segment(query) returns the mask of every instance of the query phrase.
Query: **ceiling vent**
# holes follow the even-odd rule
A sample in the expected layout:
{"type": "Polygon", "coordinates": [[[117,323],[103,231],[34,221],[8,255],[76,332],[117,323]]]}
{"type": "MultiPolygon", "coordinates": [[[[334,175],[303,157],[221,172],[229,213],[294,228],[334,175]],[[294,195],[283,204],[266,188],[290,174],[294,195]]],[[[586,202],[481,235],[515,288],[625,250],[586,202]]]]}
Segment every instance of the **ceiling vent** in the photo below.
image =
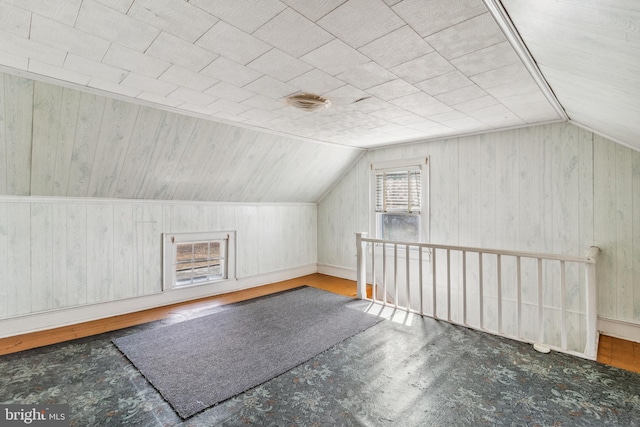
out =
{"type": "Polygon", "coordinates": [[[296,108],[306,111],[315,111],[325,109],[331,107],[331,101],[320,96],[314,94],[306,93],[298,93],[300,94],[293,95],[286,98],[286,102],[290,105],[296,108]]]}

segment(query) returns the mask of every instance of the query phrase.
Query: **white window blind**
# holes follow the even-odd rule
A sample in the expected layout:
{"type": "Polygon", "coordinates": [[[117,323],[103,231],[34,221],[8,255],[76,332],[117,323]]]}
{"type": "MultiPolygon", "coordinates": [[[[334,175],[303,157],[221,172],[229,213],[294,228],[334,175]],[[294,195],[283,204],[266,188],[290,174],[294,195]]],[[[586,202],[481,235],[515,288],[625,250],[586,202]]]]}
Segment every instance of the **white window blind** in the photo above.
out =
{"type": "Polygon", "coordinates": [[[375,174],[375,208],[376,212],[413,213],[420,213],[421,209],[421,171],[419,167],[401,170],[385,171],[377,171],[375,174]]]}

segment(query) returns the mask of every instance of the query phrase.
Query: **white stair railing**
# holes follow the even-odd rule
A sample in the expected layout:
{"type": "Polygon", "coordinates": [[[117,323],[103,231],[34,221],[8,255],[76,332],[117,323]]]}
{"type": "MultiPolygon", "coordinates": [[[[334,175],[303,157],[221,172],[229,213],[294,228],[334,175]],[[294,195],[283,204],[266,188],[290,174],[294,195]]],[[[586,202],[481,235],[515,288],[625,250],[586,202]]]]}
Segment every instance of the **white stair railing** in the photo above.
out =
{"type": "Polygon", "coordinates": [[[368,238],[366,233],[356,233],[358,298],[371,300],[380,304],[526,342],[530,342],[540,351],[555,350],[594,360],[597,352],[596,261],[599,254],[599,247],[590,247],[584,257],[554,254],[383,240],[368,238]],[[367,298],[367,283],[372,284],[371,298],[367,298]]]}

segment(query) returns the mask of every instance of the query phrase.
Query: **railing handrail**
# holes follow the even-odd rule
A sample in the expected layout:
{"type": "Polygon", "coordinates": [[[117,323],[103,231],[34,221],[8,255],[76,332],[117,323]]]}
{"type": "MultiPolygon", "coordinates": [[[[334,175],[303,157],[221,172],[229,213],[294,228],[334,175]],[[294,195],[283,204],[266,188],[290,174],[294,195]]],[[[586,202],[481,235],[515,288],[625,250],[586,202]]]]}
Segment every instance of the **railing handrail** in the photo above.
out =
{"type": "Polygon", "coordinates": [[[574,262],[588,264],[595,264],[600,249],[594,246],[589,248],[586,256],[579,256],[537,252],[508,250],[500,249],[438,244],[402,241],[395,241],[365,237],[367,233],[357,233],[362,235],[362,241],[366,242],[393,245],[422,247],[424,248],[450,250],[499,255],[513,256],[527,258],[542,259],[546,259],[558,261],[574,262]]]}
{"type": "MultiPolygon", "coordinates": [[[[570,255],[486,248],[428,243],[387,240],[367,237],[367,232],[360,232],[356,234],[357,257],[357,298],[368,299],[366,295],[367,271],[367,247],[373,248],[371,253],[373,282],[375,286],[375,248],[377,243],[383,246],[383,289],[386,293],[385,257],[388,245],[393,247],[393,284],[396,294],[394,307],[400,308],[397,303],[398,285],[396,281],[398,268],[397,262],[398,246],[404,246],[406,255],[405,266],[406,270],[407,302],[405,310],[412,311],[409,296],[410,283],[409,278],[410,264],[413,257],[409,256],[412,247],[432,249],[427,256],[431,260],[432,286],[432,317],[438,318],[436,304],[436,255],[440,254],[437,250],[446,251],[446,286],[447,320],[451,322],[451,251],[462,252],[462,265],[466,266],[467,253],[478,253],[479,300],[479,326],[470,326],[485,331],[483,319],[483,254],[497,255],[497,335],[508,336],[502,329],[502,282],[501,257],[516,257],[517,321],[517,339],[523,340],[521,333],[521,258],[537,259],[537,312],[538,334],[537,341],[531,341],[536,345],[536,349],[549,349],[552,345],[545,344],[544,327],[543,278],[543,261],[560,262],[559,273],[560,277],[561,301],[560,347],[554,348],[594,360],[597,354],[597,337],[596,264],[600,249],[591,245],[583,257],[570,255]],[[586,340],[583,352],[569,351],[567,346],[566,305],[565,297],[566,285],[565,263],[578,263],[584,265],[586,340]]],[[[422,267],[423,259],[423,252],[421,248],[418,252],[420,295],[420,315],[429,315],[422,309],[423,299],[422,289],[423,277],[422,267]]],[[[462,323],[467,327],[466,267],[462,271],[463,317],[462,323]]],[[[374,285],[372,300],[376,299],[374,285]]]]}

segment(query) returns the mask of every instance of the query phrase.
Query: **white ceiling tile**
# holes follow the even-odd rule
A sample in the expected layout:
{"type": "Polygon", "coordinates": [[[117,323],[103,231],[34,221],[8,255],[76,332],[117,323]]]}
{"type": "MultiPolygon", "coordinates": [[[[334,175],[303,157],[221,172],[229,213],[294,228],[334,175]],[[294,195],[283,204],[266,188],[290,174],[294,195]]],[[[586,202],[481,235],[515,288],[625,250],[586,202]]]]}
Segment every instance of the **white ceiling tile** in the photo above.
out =
{"type": "Polygon", "coordinates": [[[366,98],[371,95],[361,90],[350,85],[344,85],[339,88],[329,92],[325,95],[332,103],[334,105],[348,105],[353,103],[361,99],[366,98]]]}
{"type": "Polygon", "coordinates": [[[444,57],[450,60],[461,56],[505,41],[505,37],[493,18],[489,13],[485,13],[434,34],[426,38],[426,41],[444,57]]]}
{"type": "Polygon", "coordinates": [[[232,115],[238,115],[250,109],[250,106],[246,106],[242,104],[225,99],[219,99],[210,105],[210,108],[214,109],[221,112],[232,115]]]}
{"type": "Polygon", "coordinates": [[[322,95],[346,84],[345,82],[317,69],[312,69],[312,70],[298,77],[287,82],[290,85],[302,92],[313,93],[313,94],[322,95]]]}
{"type": "Polygon", "coordinates": [[[311,70],[311,66],[283,52],[276,48],[274,48],[251,62],[247,66],[281,81],[286,82],[299,76],[311,70]]]}
{"type": "Polygon", "coordinates": [[[373,61],[349,69],[337,75],[338,78],[350,84],[363,90],[395,79],[398,77],[373,61]]]}
{"type": "Polygon", "coordinates": [[[134,0],[95,0],[109,7],[122,13],[126,14],[131,7],[134,0]]]}
{"type": "Polygon", "coordinates": [[[496,99],[491,96],[487,95],[482,97],[459,103],[451,106],[455,109],[461,112],[466,114],[470,114],[471,112],[490,107],[499,103],[496,99]]]}
{"type": "Polygon", "coordinates": [[[433,0],[404,0],[391,8],[423,37],[425,37],[486,12],[487,10],[481,1],[477,0],[451,0],[447,1],[433,0]]]}
{"type": "Polygon", "coordinates": [[[454,120],[442,122],[442,124],[451,128],[459,132],[464,132],[479,131],[489,129],[489,126],[476,119],[467,116],[467,117],[462,118],[454,120]]]}
{"type": "Polygon", "coordinates": [[[414,93],[421,92],[416,87],[401,79],[398,79],[367,89],[367,92],[379,98],[387,101],[414,93]]]}
{"type": "Polygon", "coordinates": [[[140,89],[126,86],[108,81],[96,78],[92,78],[90,82],[87,85],[87,86],[108,92],[118,94],[135,98],[142,92],[140,89]]]}
{"type": "Polygon", "coordinates": [[[505,105],[501,104],[495,104],[490,106],[472,111],[469,112],[468,115],[483,121],[484,117],[496,117],[500,115],[504,115],[506,117],[513,115],[513,114],[505,105]]]}
{"type": "Polygon", "coordinates": [[[250,98],[256,95],[256,94],[250,91],[240,87],[232,85],[228,83],[224,82],[220,82],[205,91],[205,93],[227,100],[237,102],[241,102],[250,98]]]}
{"type": "Polygon", "coordinates": [[[388,6],[392,6],[398,3],[403,0],[383,0],[388,6]]]}
{"type": "Polygon", "coordinates": [[[410,27],[406,25],[388,34],[373,41],[358,49],[362,53],[382,66],[388,68],[407,62],[431,52],[434,50],[431,46],[410,27]]]}
{"type": "Polygon", "coordinates": [[[150,92],[162,96],[166,96],[177,88],[176,85],[158,80],[134,73],[130,73],[121,83],[121,85],[139,90],[140,91],[150,92]]]}
{"type": "Polygon", "coordinates": [[[448,92],[468,86],[473,85],[472,81],[457,70],[414,84],[420,89],[433,96],[448,92]]]}
{"type": "Polygon", "coordinates": [[[196,42],[196,44],[210,51],[239,63],[245,65],[271,49],[269,45],[255,37],[242,31],[223,21],[219,21],[196,42]]]}
{"type": "Polygon", "coordinates": [[[516,63],[520,63],[519,59],[508,42],[503,42],[451,60],[451,64],[464,74],[470,76],[516,63]]]}
{"type": "Polygon", "coordinates": [[[253,35],[281,50],[297,58],[331,41],[334,37],[330,34],[303,16],[291,9],[288,8],[256,31],[253,35]]]}
{"type": "Polygon", "coordinates": [[[369,113],[385,108],[389,107],[391,104],[376,97],[372,96],[372,97],[368,98],[350,106],[357,112],[364,113],[369,113]]]}
{"type": "Polygon", "coordinates": [[[452,110],[448,106],[423,92],[418,92],[413,94],[408,95],[389,101],[393,104],[406,110],[407,111],[426,117],[451,111],[452,110]]]}
{"type": "Polygon", "coordinates": [[[240,114],[241,117],[246,118],[246,123],[252,123],[260,125],[270,121],[280,116],[280,114],[276,112],[271,111],[267,111],[256,109],[252,109],[247,111],[240,114]]]}
{"type": "Polygon", "coordinates": [[[218,82],[216,79],[191,71],[175,65],[173,65],[160,76],[160,80],[164,81],[195,90],[200,91],[204,91],[218,82]]]}
{"type": "Polygon", "coordinates": [[[402,117],[406,115],[407,111],[402,108],[390,105],[382,109],[371,112],[371,116],[384,120],[390,120],[402,117]]]}
{"type": "Polygon", "coordinates": [[[173,35],[163,32],[157,38],[145,53],[156,58],[162,59],[196,72],[201,70],[215,59],[218,55],[200,47],[187,42],[173,35]]]}
{"type": "Polygon", "coordinates": [[[526,80],[530,80],[530,75],[524,66],[519,62],[499,68],[494,69],[471,76],[471,80],[479,86],[483,88],[489,88],[509,84],[518,84],[518,83],[526,80]]]}
{"type": "Polygon", "coordinates": [[[172,99],[147,92],[142,92],[136,96],[138,97],[136,98],[146,101],[161,105],[172,107],[176,107],[184,103],[184,102],[180,100],[172,99]]]}
{"type": "Polygon", "coordinates": [[[319,1],[297,0],[281,0],[287,5],[314,22],[321,18],[348,0],[325,0],[319,1]]]}
{"type": "Polygon", "coordinates": [[[0,51],[9,53],[19,57],[24,56],[53,65],[62,66],[66,55],[65,51],[51,47],[35,41],[19,37],[13,34],[4,32],[0,29],[0,51]]]}
{"type": "Polygon", "coordinates": [[[117,83],[121,82],[129,72],[129,71],[103,63],[91,60],[72,54],[68,54],[64,63],[64,68],[70,71],[76,72],[96,77],[100,79],[117,83]]]}
{"type": "Polygon", "coordinates": [[[84,0],[75,25],[77,29],[87,32],[109,41],[117,43],[138,51],[143,52],[147,49],[160,32],[158,29],[123,14],[92,0],[84,0]]]}
{"type": "Polygon", "coordinates": [[[7,32],[23,38],[28,38],[30,29],[31,19],[31,13],[23,9],[4,3],[0,3],[0,28],[7,32]]]}
{"type": "Polygon", "coordinates": [[[510,82],[502,85],[497,86],[493,86],[485,89],[487,93],[498,99],[501,99],[506,97],[510,97],[523,94],[527,94],[535,91],[539,91],[539,89],[532,79],[528,79],[515,83],[510,82]]]}
{"type": "Polygon", "coordinates": [[[255,95],[257,96],[248,99],[242,102],[241,104],[248,107],[258,109],[269,111],[278,110],[282,108],[286,105],[284,101],[279,99],[278,100],[262,95],[255,95]]]}
{"type": "Polygon", "coordinates": [[[109,42],[101,38],[96,37],[83,31],[78,30],[53,20],[34,14],[32,18],[31,26],[30,39],[37,42],[50,46],[54,48],[70,52],[91,59],[101,61],[109,46],[109,42]]]}
{"type": "Polygon", "coordinates": [[[527,123],[515,114],[509,111],[508,113],[501,114],[490,116],[478,117],[478,120],[492,127],[501,128],[513,126],[521,126],[527,123]]]}
{"type": "Polygon", "coordinates": [[[380,0],[350,0],[337,8],[318,21],[317,23],[326,30],[353,47],[358,48],[401,27],[404,23],[385,3],[380,0]]]}
{"type": "MultiPolygon", "coordinates": [[[[424,119],[423,121],[416,123],[408,125],[409,128],[418,130],[424,132],[429,133],[433,133],[441,131],[448,131],[452,129],[443,125],[437,122],[432,120],[424,119]]],[[[457,118],[465,117],[463,115],[459,115],[457,118]]]]}
{"type": "Polygon", "coordinates": [[[302,60],[334,76],[362,64],[369,62],[369,59],[357,51],[340,40],[335,39],[330,42],[301,57],[302,60]]]}
{"type": "Polygon", "coordinates": [[[213,26],[219,19],[185,1],[167,1],[145,0],[136,0],[128,11],[127,14],[154,27],[179,37],[190,42],[194,42],[213,26]]]}
{"type": "Polygon", "coordinates": [[[28,58],[12,54],[13,53],[4,52],[0,50],[0,64],[6,66],[17,69],[22,70],[27,70],[28,66],[29,60],[28,58]]]}
{"type": "Polygon", "coordinates": [[[85,74],[79,73],[34,60],[29,60],[28,71],[33,73],[58,79],[64,81],[75,83],[84,86],[90,81],[91,77],[85,74]]]}
{"type": "Polygon", "coordinates": [[[297,92],[296,88],[273,78],[269,76],[263,76],[243,87],[253,92],[275,99],[279,99],[297,92]]]}
{"type": "Polygon", "coordinates": [[[392,122],[399,125],[405,126],[422,122],[424,119],[422,116],[412,113],[407,112],[407,114],[402,116],[391,119],[389,120],[392,122]]]}
{"type": "Polygon", "coordinates": [[[214,96],[210,95],[198,91],[183,87],[179,87],[168,95],[167,98],[172,99],[179,100],[193,105],[204,106],[214,103],[218,99],[214,96]]]}
{"type": "Polygon", "coordinates": [[[230,84],[241,87],[257,79],[262,76],[262,73],[251,69],[245,66],[236,63],[224,57],[219,57],[208,66],[201,71],[201,74],[212,77],[230,84]]]}
{"type": "Polygon", "coordinates": [[[480,98],[487,95],[487,93],[476,85],[472,85],[461,88],[435,96],[435,98],[444,103],[448,105],[458,104],[462,102],[469,101],[478,98],[480,98]]]}
{"type": "Polygon", "coordinates": [[[467,115],[455,110],[450,111],[436,114],[429,116],[429,120],[433,122],[441,123],[453,120],[460,119],[467,117],[467,115]]]}
{"type": "Polygon", "coordinates": [[[179,106],[180,109],[206,116],[211,116],[215,114],[216,110],[208,106],[194,105],[195,104],[184,103],[179,106]]]}
{"type": "Polygon", "coordinates": [[[69,26],[73,26],[78,14],[78,13],[82,0],[49,1],[37,0],[4,0],[4,2],[12,4],[19,7],[33,12],[37,14],[54,20],[60,22],[69,26]]]}
{"type": "Polygon", "coordinates": [[[536,103],[546,101],[545,96],[540,91],[536,90],[537,91],[510,96],[501,97],[499,101],[507,107],[516,106],[527,104],[536,103]]]}
{"type": "Polygon", "coordinates": [[[112,43],[102,61],[106,64],[150,77],[157,77],[170,67],[170,63],[160,59],[145,55],[137,51],[112,43]]]}
{"type": "Polygon", "coordinates": [[[389,70],[410,83],[416,83],[441,75],[455,71],[455,68],[437,52],[433,52],[392,68],[389,70]]]}
{"type": "Polygon", "coordinates": [[[546,100],[522,105],[516,105],[509,108],[512,111],[527,123],[534,123],[544,121],[558,120],[559,119],[558,115],[551,105],[546,100]]]}
{"type": "Polygon", "coordinates": [[[259,1],[249,0],[214,1],[208,0],[190,0],[190,3],[200,8],[246,32],[251,33],[272,19],[286,8],[284,4],[278,0],[263,0],[259,1]]]}

